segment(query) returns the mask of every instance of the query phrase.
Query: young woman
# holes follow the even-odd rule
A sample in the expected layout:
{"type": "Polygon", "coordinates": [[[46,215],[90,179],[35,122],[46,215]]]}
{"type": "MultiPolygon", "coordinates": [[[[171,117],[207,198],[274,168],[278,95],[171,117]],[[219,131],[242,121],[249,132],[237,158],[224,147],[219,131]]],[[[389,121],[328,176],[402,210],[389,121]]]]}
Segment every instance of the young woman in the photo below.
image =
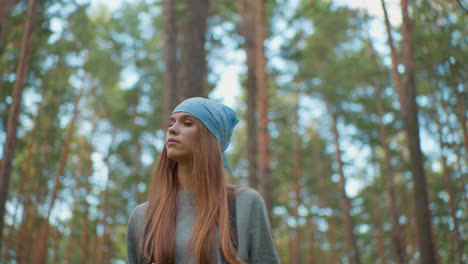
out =
{"type": "Polygon", "coordinates": [[[203,98],[190,98],[177,106],[171,115],[165,139],[165,145],[150,185],[148,196],[149,201],[139,205],[131,212],[127,230],[127,263],[132,264],[148,263],[165,264],[214,264],[272,264],[279,263],[263,199],[256,191],[246,188],[236,188],[228,184],[223,167],[229,168],[224,152],[228,147],[233,130],[238,121],[235,111],[225,105],[203,98]]]}

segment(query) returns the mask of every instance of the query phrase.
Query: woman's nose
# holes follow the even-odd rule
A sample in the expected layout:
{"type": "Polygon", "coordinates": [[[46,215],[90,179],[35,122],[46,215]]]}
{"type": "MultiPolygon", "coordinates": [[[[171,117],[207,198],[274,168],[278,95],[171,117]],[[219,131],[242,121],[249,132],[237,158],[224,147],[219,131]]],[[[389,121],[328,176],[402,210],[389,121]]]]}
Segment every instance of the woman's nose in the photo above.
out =
{"type": "Polygon", "coordinates": [[[168,133],[171,134],[175,134],[177,133],[176,128],[176,124],[171,125],[168,129],[168,133]]]}

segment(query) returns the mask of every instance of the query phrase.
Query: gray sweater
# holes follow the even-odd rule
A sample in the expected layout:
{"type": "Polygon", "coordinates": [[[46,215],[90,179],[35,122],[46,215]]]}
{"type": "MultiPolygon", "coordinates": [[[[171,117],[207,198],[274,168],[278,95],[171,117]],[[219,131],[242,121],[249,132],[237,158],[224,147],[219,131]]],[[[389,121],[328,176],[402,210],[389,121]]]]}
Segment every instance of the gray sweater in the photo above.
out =
{"type": "MultiPolygon", "coordinates": [[[[250,264],[275,264],[280,262],[277,254],[272,236],[264,202],[260,195],[254,190],[247,188],[238,188],[236,191],[236,205],[238,237],[239,244],[238,251],[238,255],[243,262],[250,264]]],[[[194,193],[190,191],[179,191],[179,196],[176,227],[175,264],[181,264],[194,263],[193,257],[190,251],[185,247],[190,235],[195,217],[194,198],[194,193]]],[[[141,264],[145,262],[138,247],[140,231],[147,208],[148,202],[139,205],[131,212],[127,229],[127,264],[141,264]]],[[[219,264],[225,263],[221,254],[218,242],[217,259],[219,264]]]]}

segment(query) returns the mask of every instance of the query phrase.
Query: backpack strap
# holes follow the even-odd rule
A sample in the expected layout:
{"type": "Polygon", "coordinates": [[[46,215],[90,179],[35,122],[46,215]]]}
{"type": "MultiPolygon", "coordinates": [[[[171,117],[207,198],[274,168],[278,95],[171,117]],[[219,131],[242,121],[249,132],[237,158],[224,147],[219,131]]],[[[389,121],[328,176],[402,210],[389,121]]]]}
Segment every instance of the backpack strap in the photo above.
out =
{"type": "Polygon", "coordinates": [[[237,187],[233,188],[228,188],[228,202],[229,220],[230,224],[231,240],[232,244],[237,252],[238,249],[238,241],[237,222],[236,201],[236,196],[235,192],[237,188],[237,187]]]}

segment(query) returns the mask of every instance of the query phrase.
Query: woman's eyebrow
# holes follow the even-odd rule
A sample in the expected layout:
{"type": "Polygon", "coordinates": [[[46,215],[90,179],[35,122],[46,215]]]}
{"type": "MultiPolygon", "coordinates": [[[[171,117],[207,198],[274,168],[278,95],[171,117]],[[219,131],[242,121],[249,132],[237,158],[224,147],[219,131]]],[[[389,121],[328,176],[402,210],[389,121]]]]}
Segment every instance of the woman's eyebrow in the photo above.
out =
{"type": "MultiPolygon", "coordinates": [[[[192,115],[188,114],[185,115],[181,116],[180,115],[179,119],[188,119],[186,118],[194,119],[194,117],[192,115]]],[[[176,119],[174,116],[171,116],[170,119],[170,121],[172,121],[176,119]]]]}

